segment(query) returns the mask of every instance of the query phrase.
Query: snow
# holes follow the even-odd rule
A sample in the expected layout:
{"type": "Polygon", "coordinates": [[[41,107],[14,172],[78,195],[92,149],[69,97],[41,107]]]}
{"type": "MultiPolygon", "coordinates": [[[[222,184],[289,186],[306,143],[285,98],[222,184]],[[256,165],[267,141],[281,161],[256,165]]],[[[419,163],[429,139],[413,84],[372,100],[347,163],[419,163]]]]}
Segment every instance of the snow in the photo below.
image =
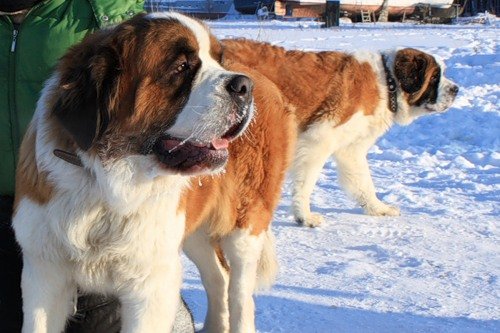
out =
{"type": "MultiPolygon", "coordinates": [[[[321,29],[318,23],[310,21],[257,21],[252,19],[209,21],[214,33],[221,38],[240,37],[253,38],[289,48],[308,50],[382,50],[394,47],[416,47],[442,57],[447,65],[447,76],[460,85],[460,92],[454,105],[447,113],[423,117],[407,127],[394,127],[370,150],[369,159],[379,198],[402,209],[402,217],[371,217],[362,214],[362,210],[339,189],[334,162],[326,164],[312,198],[312,210],[326,216],[326,224],[315,229],[296,226],[290,213],[291,187],[288,180],[283,189],[283,197],[274,217],[273,228],[277,238],[277,250],[280,263],[280,272],[274,288],[256,295],[256,324],[259,332],[500,332],[499,274],[500,270],[499,242],[500,190],[500,90],[499,21],[489,16],[483,24],[429,25],[395,23],[379,24],[342,24],[340,28],[321,29]]],[[[206,309],[206,297],[195,266],[184,258],[185,274],[183,293],[194,314],[198,329],[202,327],[206,309]]]]}

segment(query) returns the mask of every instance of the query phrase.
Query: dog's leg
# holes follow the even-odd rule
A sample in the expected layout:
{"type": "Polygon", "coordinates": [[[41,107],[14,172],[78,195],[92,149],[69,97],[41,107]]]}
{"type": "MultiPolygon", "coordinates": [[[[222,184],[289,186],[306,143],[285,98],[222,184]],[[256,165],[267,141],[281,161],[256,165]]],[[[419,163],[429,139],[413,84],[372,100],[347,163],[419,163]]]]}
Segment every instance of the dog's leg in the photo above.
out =
{"type": "Polygon", "coordinates": [[[340,183],[343,187],[363,208],[366,214],[377,216],[396,216],[400,214],[399,209],[388,205],[384,203],[377,198],[367,159],[367,152],[369,147],[359,145],[352,146],[336,151],[334,155],[336,160],[340,183]]]}
{"type": "Polygon", "coordinates": [[[146,278],[135,281],[127,281],[127,286],[119,292],[119,296],[122,306],[122,333],[130,333],[170,332],[173,326],[175,315],[179,306],[181,279],[181,266],[178,252],[174,255],[170,253],[166,253],[163,260],[155,264],[146,278]]]}
{"type": "Polygon", "coordinates": [[[129,268],[123,267],[123,269],[133,269],[125,275],[135,277],[121,282],[118,294],[122,307],[122,333],[136,333],[171,332],[179,305],[180,297],[180,289],[182,281],[182,269],[179,252],[185,228],[183,220],[175,220],[167,230],[155,229],[155,234],[150,236],[152,247],[148,248],[148,244],[144,244],[146,256],[142,253],[137,257],[137,261],[127,262],[125,266],[132,266],[129,268]]]}
{"type": "Polygon", "coordinates": [[[143,206],[141,210],[147,209],[157,214],[146,221],[147,228],[143,228],[144,232],[149,233],[142,236],[146,243],[140,245],[134,253],[130,255],[128,260],[117,266],[115,270],[125,270],[125,273],[114,275],[125,276],[125,280],[115,282],[117,289],[117,294],[122,306],[121,316],[122,320],[122,333],[138,333],[171,332],[180,301],[180,291],[182,280],[182,268],[180,254],[181,246],[185,230],[185,214],[170,215],[172,207],[177,208],[178,202],[174,200],[167,202],[162,200],[159,205],[155,200],[151,206],[143,206]]]}
{"type": "Polygon", "coordinates": [[[207,313],[202,332],[213,333],[222,333],[229,332],[228,285],[229,287],[229,277],[227,269],[223,267],[213,245],[210,241],[210,238],[206,232],[205,228],[199,228],[196,232],[189,236],[186,240],[183,247],[186,254],[196,265],[200,273],[203,285],[207,293],[208,303],[207,313]]]}
{"type": "Polygon", "coordinates": [[[331,153],[333,149],[327,138],[317,134],[321,132],[315,129],[310,129],[299,136],[297,143],[297,147],[292,167],[293,194],[292,204],[295,221],[300,224],[311,227],[319,226],[323,222],[324,218],[319,214],[311,213],[310,208],[310,197],[323,167],[331,153]]]}
{"type": "Polygon", "coordinates": [[[76,287],[70,280],[70,276],[67,266],[62,263],[56,263],[47,261],[40,258],[25,254],[23,257],[24,263],[21,286],[23,295],[23,310],[24,314],[23,333],[58,333],[63,331],[65,327],[66,321],[72,310],[72,299],[75,295],[76,291],[76,287]]]}
{"type": "Polygon", "coordinates": [[[222,240],[222,248],[229,261],[230,269],[229,294],[230,328],[230,332],[235,333],[250,333],[255,332],[254,304],[253,295],[256,284],[256,277],[259,259],[260,259],[264,241],[264,232],[257,236],[251,235],[249,229],[237,229],[222,240]]]}

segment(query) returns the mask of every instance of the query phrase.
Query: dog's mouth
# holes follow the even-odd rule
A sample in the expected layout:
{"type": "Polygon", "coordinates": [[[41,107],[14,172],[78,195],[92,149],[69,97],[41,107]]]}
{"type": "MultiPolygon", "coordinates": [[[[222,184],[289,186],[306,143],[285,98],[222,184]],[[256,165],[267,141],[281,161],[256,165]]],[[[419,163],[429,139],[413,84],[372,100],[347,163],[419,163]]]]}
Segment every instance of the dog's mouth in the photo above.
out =
{"type": "Polygon", "coordinates": [[[230,142],[241,134],[247,126],[249,121],[246,116],[245,119],[234,124],[221,136],[213,139],[208,142],[202,142],[195,140],[178,138],[166,135],[159,138],[155,143],[153,147],[153,151],[161,163],[163,167],[171,171],[185,175],[195,175],[203,172],[220,170],[224,167],[228,159],[229,155],[228,147],[230,142]]]}
{"type": "Polygon", "coordinates": [[[442,113],[446,111],[452,106],[453,102],[453,100],[450,101],[442,102],[441,103],[427,104],[424,105],[424,109],[429,113],[442,113]]]}
{"type": "Polygon", "coordinates": [[[439,112],[438,111],[435,107],[436,106],[432,105],[426,104],[425,106],[424,104],[424,109],[429,113],[439,112]]]}
{"type": "Polygon", "coordinates": [[[215,139],[208,143],[204,143],[193,141],[185,140],[168,136],[164,136],[157,140],[154,146],[153,150],[164,167],[173,171],[184,174],[193,174],[207,170],[214,170],[224,166],[228,157],[228,149],[229,140],[221,138],[215,139]]]}

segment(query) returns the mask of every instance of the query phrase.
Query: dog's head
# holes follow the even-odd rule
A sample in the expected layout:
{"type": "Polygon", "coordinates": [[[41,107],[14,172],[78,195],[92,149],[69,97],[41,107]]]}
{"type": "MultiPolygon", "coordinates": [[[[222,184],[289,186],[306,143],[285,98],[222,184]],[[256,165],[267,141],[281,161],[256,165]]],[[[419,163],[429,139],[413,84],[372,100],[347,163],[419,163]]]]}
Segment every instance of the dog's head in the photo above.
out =
{"type": "Polygon", "coordinates": [[[218,41],[201,22],[176,13],[157,13],[137,16],[113,28],[97,32],[69,51],[60,62],[52,109],[52,113],[74,142],[80,153],[96,156],[105,164],[119,159],[142,156],[152,161],[148,168],[157,168],[155,174],[177,174],[190,175],[218,171],[225,165],[228,157],[228,143],[244,131],[252,116],[252,82],[247,76],[225,70],[221,67],[222,49],[218,41]]]}
{"type": "Polygon", "coordinates": [[[396,78],[403,93],[403,98],[409,107],[408,122],[419,116],[431,112],[444,112],[451,106],[459,90],[458,86],[444,76],[445,66],[443,62],[431,55],[422,51],[410,48],[406,48],[396,52],[394,62],[394,73],[396,78]]]}

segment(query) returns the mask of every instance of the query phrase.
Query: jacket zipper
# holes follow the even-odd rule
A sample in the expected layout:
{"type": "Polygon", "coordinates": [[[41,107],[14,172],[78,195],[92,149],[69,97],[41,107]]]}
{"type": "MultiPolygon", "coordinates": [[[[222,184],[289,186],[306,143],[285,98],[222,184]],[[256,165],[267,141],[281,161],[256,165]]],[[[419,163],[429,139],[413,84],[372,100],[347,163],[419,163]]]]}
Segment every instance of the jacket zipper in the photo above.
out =
{"type": "Polygon", "coordinates": [[[15,52],[17,40],[17,38],[19,31],[17,28],[14,28],[12,35],[12,37],[11,50],[10,48],[11,53],[15,52]]]}
{"type": "Polygon", "coordinates": [[[15,85],[16,69],[17,47],[17,42],[19,37],[20,25],[18,24],[13,24],[10,60],[9,63],[10,71],[9,86],[11,86],[9,93],[10,97],[10,114],[11,136],[11,140],[13,148],[14,160],[16,166],[18,160],[17,151],[20,146],[19,119],[18,120],[19,115],[16,111],[16,92],[15,85]]]}
{"type": "MultiPolygon", "coordinates": [[[[13,26],[9,62],[9,83],[8,85],[10,117],[11,135],[11,142],[13,150],[14,163],[17,165],[18,158],[17,151],[20,147],[20,136],[19,115],[16,111],[16,91],[15,87],[16,83],[16,72],[17,44],[21,27],[21,24],[17,24],[11,21],[13,26]]],[[[42,6],[45,1],[41,1],[31,8],[24,18],[23,22],[25,22],[28,16],[37,8],[42,6]]]]}

